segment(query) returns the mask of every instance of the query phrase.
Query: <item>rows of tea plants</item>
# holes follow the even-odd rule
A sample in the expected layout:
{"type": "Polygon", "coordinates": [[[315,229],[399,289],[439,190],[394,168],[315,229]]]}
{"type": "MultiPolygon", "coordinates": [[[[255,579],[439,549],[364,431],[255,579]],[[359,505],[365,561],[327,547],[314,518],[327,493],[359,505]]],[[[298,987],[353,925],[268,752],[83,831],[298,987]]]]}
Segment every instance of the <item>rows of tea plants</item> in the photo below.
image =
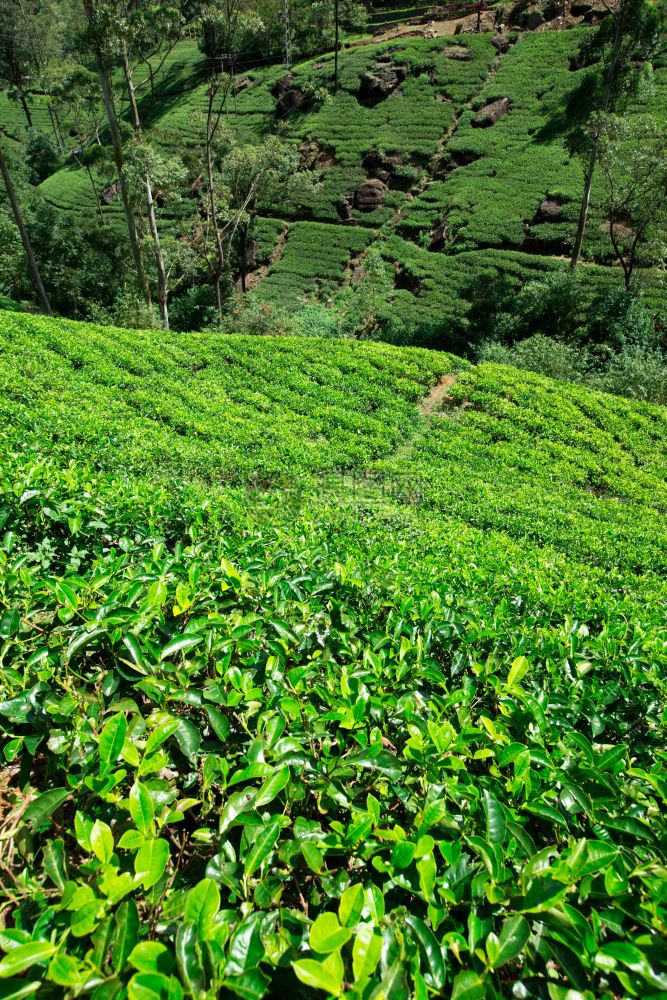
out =
{"type": "Polygon", "coordinates": [[[150,336],[2,313],[2,417],[8,431],[0,461],[0,838],[0,982],[3,997],[80,995],[135,1000],[214,997],[517,998],[613,1000],[620,995],[658,999],[667,989],[665,694],[667,593],[658,554],[665,493],[665,413],[495,366],[459,371],[448,406],[427,419],[415,406],[422,392],[453,365],[440,354],[330,341],[150,336]],[[140,416],[171,405],[169,449],[194,448],[172,465],[164,453],[138,471],[131,436],[150,451],[158,420],[145,427],[140,416]],[[322,476],[296,490],[258,489],[251,470],[269,467],[277,455],[322,476]],[[381,462],[367,444],[352,454],[342,420],[364,415],[386,429],[381,462]],[[589,536],[614,531],[606,504],[617,501],[617,524],[635,529],[634,545],[597,547],[589,536]],[[319,464],[290,451],[294,437],[309,433],[318,414],[319,464]],[[238,460],[233,488],[225,486],[226,457],[211,445],[216,424],[238,460]],[[248,426],[265,417],[274,434],[256,451],[248,445],[248,426]],[[259,388],[243,418],[232,402],[254,380],[259,388]],[[111,401],[134,398],[121,424],[111,401]],[[529,531],[528,502],[541,531],[529,531]],[[516,516],[503,505],[515,495],[516,516]]]}
{"type": "Polygon", "coordinates": [[[518,379],[515,369],[486,363],[460,373],[445,409],[419,439],[413,454],[381,464],[389,475],[409,473],[412,481],[419,483],[423,504],[481,527],[503,532],[514,538],[530,538],[540,545],[550,545],[581,561],[638,573],[667,571],[667,540],[663,529],[667,504],[667,415],[663,407],[638,404],[525,372],[518,379]]]}
{"type": "MultiPolygon", "coordinates": [[[[567,240],[576,224],[578,199],[581,193],[582,164],[567,151],[568,125],[564,108],[578,89],[592,86],[589,69],[572,70],[569,65],[590,33],[590,29],[577,29],[566,32],[526,33],[503,57],[496,72],[476,98],[472,110],[463,112],[457,131],[446,150],[450,162],[473,160],[433,182],[406,214],[405,228],[432,230],[446,214],[451,238],[464,249],[474,246],[522,246],[527,235],[543,239],[547,244],[567,240]],[[473,128],[474,113],[489,102],[506,97],[512,102],[510,112],[488,129],[473,128]],[[556,198],[564,204],[561,220],[539,226],[538,208],[546,197],[556,198]]],[[[590,252],[601,252],[603,243],[599,217],[593,219],[587,244],[590,252]]]]}
{"type": "Polygon", "coordinates": [[[418,351],[401,352],[377,343],[361,355],[350,342],[336,341],[326,346],[303,339],[178,334],[156,341],[153,333],[134,332],[13,313],[0,314],[0,413],[16,444],[39,440],[67,458],[86,459],[93,452],[100,467],[218,482],[252,478],[265,482],[329,468],[352,467],[389,452],[417,420],[415,401],[453,365],[450,357],[418,351]]]}
{"type": "Polygon", "coordinates": [[[256,296],[260,300],[288,308],[298,307],[305,299],[317,296],[324,300],[337,291],[344,279],[346,270],[353,259],[358,257],[372,241],[375,235],[375,231],[355,226],[342,227],[324,223],[296,222],[290,224],[284,248],[279,260],[272,264],[268,275],[261,280],[256,296]]]}
{"type": "MultiPolygon", "coordinates": [[[[301,205],[265,204],[260,209],[279,224],[306,219],[338,226],[339,234],[318,227],[295,229],[287,257],[252,295],[279,307],[294,308],[302,297],[319,295],[325,302],[344,279],[350,256],[344,245],[361,242],[347,232],[362,226],[390,237],[383,249],[392,250],[391,264],[408,271],[427,245],[435,252],[424,252],[425,292],[416,303],[409,290],[399,287],[395,296],[400,322],[418,342],[433,342],[428,327],[443,312],[460,323],[468,308],[465,289],[458,289],[459,264],[440,258],[475,250],[492,270],[512,273],[512,257],[502,255],[510,247],[544,255],[544,265],[528,262],[525,269],[551,268],[557,255],[565,254],[575,225],[582,181],[581,162],[567,150],[568,127],[562,108],[575,92],[584,100],[596,69],[571,70],[571,61],[592,29],[580,28],[565,32],[524,32],[502,57],[493,46],[491,33],[432,39],[410,38],[349,48],[340,57],[340,92],[332,94],[333,58],[328,54],[292,67],[293,84],[312,97],[312,107],[277,119],[275,85],[286,75],[284,66],[252,67],[240,74],[228,104],[227,124],[239,143],[257,143],[275,131],[304,149],[314,184],[300,195],[301,205]],[[400,157],[381,203],[371,211],[359,211],[354,193],[368,175],[363,156],[373,149],[400,157]],[[407,78],[384,100],[371,107],[358,100],[363,74],[392,65],[403,68],[407,78]],[[511,100],[511,111],[489,129],[472,128],[473,114],[487,102],[504,96],[511,100]],[[538,206],[549,196],[563,206],[558,221],[543,222],[538,206]],[[459,51],[471,55],[469,60],[452,57],[459,51]]],[[[158,77],[152,102],[146,87],[140,91],[142,112],[152,141],[169,152],[180,148],[189,161],[203,140],[207,88],[203,82],[201,54],[192,40],[178,44],[158,77]]],[[[72,164],[45,179],[39,189],[48,202],[66,213],[95,213],[96,195],[85,172],[72,164]]],[[[596,209],[596,190],[584,255],[606,263],[610,260],[609,242],[596,209]]],[[[164,209],[160,224],[166,229],[186,220],[196,204],[187,198],[164,209]]],[[[664,104],[666,69],[657,66],[652,111],[657,114],[664,104]]],[[[112,224],[122,226],[121,203],[114,199],[102,212],[112,224]]],[[[104,190],[113,178],[108,168],[95,168],[97,188],[104,190]]],[[[621,280],[613,269],[592,272],[590,282],[621,280]]],[[[655,288],[655,295],[664,305],[664,291],[655,288]]]]}
{"type": "MultiPolygon", "coordinates": [[[[567,262],[540,255],[511,250],[488,249],[471,251],[455,254],[435,253],[397,236],[391,236],[375,244],[395,278],[384,303],[379,304],[378,311],[383,320],[399,325],[411,334],[411,342],[458,351],[467,350],[470,307],[501,277],[518,290],[528,282],[541,280],[567,267],[567,262]]],[[[592,265],[582,269],[580,276],[582,307],[603,291],[618,285],[618,276],[609,268],[592,265]]],[[[658,312],[664,307],[664,296],[658,280],[645,283],[642,292],[648,309],[658,312]]]]}

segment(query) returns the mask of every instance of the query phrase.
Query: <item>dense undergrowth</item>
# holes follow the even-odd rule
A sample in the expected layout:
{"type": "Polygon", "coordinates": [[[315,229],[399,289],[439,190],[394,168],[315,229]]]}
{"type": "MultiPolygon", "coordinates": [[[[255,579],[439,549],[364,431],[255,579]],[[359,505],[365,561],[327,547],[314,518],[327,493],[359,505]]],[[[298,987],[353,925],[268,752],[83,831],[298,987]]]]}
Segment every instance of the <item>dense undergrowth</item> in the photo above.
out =
{"type": "Polygon", "coordinates": [[[667,990],[665,775],[665,411],[493,365],[460,369],[446,397],[418,411],[419,396],[456,365],[445,356],[367,344],[137,335],[4,313],[1,318],[3,455],[1,462],[0,653],[2,780],[0,979],[3,997],[92,995],[97,998],[341,996],[380,997],[658,998],[667,990]],[[350,444],[355,421],[364,419],[359,445],[350,444]],[[254,467],[268,472],[265,484],[251,478],[254,467]]]}

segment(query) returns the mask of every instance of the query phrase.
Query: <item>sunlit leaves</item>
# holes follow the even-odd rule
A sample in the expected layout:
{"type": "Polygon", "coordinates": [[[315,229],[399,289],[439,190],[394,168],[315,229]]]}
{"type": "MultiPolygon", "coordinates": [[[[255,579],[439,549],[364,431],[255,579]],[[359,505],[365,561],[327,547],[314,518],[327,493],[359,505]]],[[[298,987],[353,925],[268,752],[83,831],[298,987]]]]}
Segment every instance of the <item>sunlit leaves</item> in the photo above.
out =
{"type": "MultiPolygon", "coordinates": [[[[651,410],[595,401],[489,365],[460,381],[475,405],[433,424],[427,458],[444,484],[460,490],[472,524],[424,507],[375,506],[375,485],[359,500],[318,490],[301,498],[308,516],[296,514],[287,495],[223,498],[176,484],[98,478],[75,467],[13,465],[4,487],[13,537],[0,540],[4,605],[20,613],[5,621],[2,660],[6,821],[12,917],[0,933],[0,961],[11,986],[84,994],[102,982],[136,1000],[206,994],[258,998],[316,990],[318,994],[487,1000],[511,990],[613,998],[664,993],[657,941],[664,856],[664,593],[655,576],[570,561],[560,531],[580,531],[580,513],[548,510],[528,448],[539,433],[560,474],[584,481],[594,464],[634,469],[631,489],[659,496],[656,475],[648,470],[662,418],[651,410]],[[529,467],[536,485],[506,495],[493,479],[497,452],[529,467]],[[501,532],[479,529],[473,504],[499,519],[490,497],[517,512],[501,532]],[[528,511],[547,533],[544,547],[526,538],[528,511]],[[68,567],[74,540],[82,549],[77,572],[68,567]],[[623,446],[612,444],[597,423],[610,424],[623,446]]],[[[422,356],[382,349],[367,373],[379,395],[399,393],[395,374],[419,368],[422,356]]],[[[585,501],[595,513],[619,509],[586,490],[585,501]]],[[[127,364],[143,363],[130,338],[127,364]]],[[[289,370],[303,400],[299,370],[289,370]]]]}
{"type": "Polygon", "coordinates": [[[166,870],[170,855],[168,842],[160,838],[149,840],[140,847],[135,857],[134,868],[137,879],[141,882],[144,889],[148,889],[161,879],[166,870]]]}

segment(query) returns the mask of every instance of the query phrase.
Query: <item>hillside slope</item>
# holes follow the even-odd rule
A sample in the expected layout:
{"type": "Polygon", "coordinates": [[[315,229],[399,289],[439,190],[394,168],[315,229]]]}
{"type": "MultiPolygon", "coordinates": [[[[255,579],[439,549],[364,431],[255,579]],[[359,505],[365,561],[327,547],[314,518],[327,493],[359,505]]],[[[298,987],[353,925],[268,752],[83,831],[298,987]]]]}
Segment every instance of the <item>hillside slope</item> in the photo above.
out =
{"type": "MultiPolygon", "coordinates": [[[[597,80],[597,66],[580,67],[577,56],[593,29],[579,26],[567,31],[506,31],[501,52],[494,44],[492,31],[449,38],[409,37],[352,46],[341,57],[340,90],[333,95],[333,56],[329,54],[298,64],[288,72],[280,65],[250,68],[239,75],[224,115],[225,126],[237,144],[257,144],[273,133],[297,146],[312,187],[279,204],[261,203],[246,259],[252,298],[287,311],[300,308],[305,300],[330,303],[364,277],[364,256],[375,247],[393,271],[380,323],[388,325],[395,305],[406,335],[429,344],[431,317],[442,309],[443,290],[413,280],[412,258],[422,257],[424,270],[436,272],[447,290],[448,319],[438,325],[443,346],[454,348],[475,294],[491,268],[518,287],[537,273],[562,269],[573,241],[583,180],[582,162],[571,152],[571,140],[597,80]],[[507,110],[489,127],[479,127],[478,114],[503,99],[507,110]],[[460,256],[466,256],[466,284],[459,284],[460,256]],[[407,294],[411,308],[402,307],[407,294]]],[[[198,199],[207,92],[202,56],[190,41],[177,45],[159,76],[152,98],[146,91],[139,104],[152,142],[171,156],[177,150],[189,167],[187,196],[163,210],[161,226],[179,237],[206,211],[198,199]]],[[[584,283],[594,292],[621,283],[596,186],[583,258],[600,266],[587,270],[584,283]]],[[[97,197],[84,171],[72,164],[45,179],[39,189],[48,202],[64,212],[91,216],[97,209],[97,197]]],[[[643,280],[653,313],[665,311],[664,294],[648,268],[643,280]]],[[[663,114],[666,69],[657,66],[651,113],[663,114]]],[[[102,213],[120,226],[123,222],[120,202],[112,198],[102,213]]],[[[108,167],[97,178],[98,191],[109,190],[114,176],[108,167]]]]}
{"type": "Polygon", "coordinates": [[[0,315],[1,417],[8,432],[1,460],[0,698],[4,853],[0,891],[13,905],[14,924],[0,933],[0,971],[10,995],[180,997],[188,995],[406,997],[658,997],[667,989],[662,878],[667,858],[664,760],[667,650],[664,530],[667,428],[665,412],[497,366],[465,367],[440,354],[349,342],[150,335],[4,313],[0,315]],[[448,387],[437,408],[419,407],[420,398],[446,374],[448,387]]]}

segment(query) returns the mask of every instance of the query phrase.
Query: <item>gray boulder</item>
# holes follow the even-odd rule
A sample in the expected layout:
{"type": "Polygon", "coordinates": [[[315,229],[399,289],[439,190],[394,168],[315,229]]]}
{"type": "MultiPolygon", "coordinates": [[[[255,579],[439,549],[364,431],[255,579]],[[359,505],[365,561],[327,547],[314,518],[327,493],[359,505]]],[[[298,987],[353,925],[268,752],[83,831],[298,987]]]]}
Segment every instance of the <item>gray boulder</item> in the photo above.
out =
{"type": "Polygon", "coordinates": [[[355,206],[359,211],[366,212],[371,212],[378,208],[382,203],[387,193],[388,189],[386,185],[380,180],[376,178],[371,178],[361,183],[355,193],[355,206]]]}
{"type": "Polygon", "coordinates": [[[510,108],[510,102],[509,98],[502,98],[487,105],[477,112],[472,120],[471,125],[477,128],[485,128],[494,125],[498,120],[509,112],[510,108]]]}

